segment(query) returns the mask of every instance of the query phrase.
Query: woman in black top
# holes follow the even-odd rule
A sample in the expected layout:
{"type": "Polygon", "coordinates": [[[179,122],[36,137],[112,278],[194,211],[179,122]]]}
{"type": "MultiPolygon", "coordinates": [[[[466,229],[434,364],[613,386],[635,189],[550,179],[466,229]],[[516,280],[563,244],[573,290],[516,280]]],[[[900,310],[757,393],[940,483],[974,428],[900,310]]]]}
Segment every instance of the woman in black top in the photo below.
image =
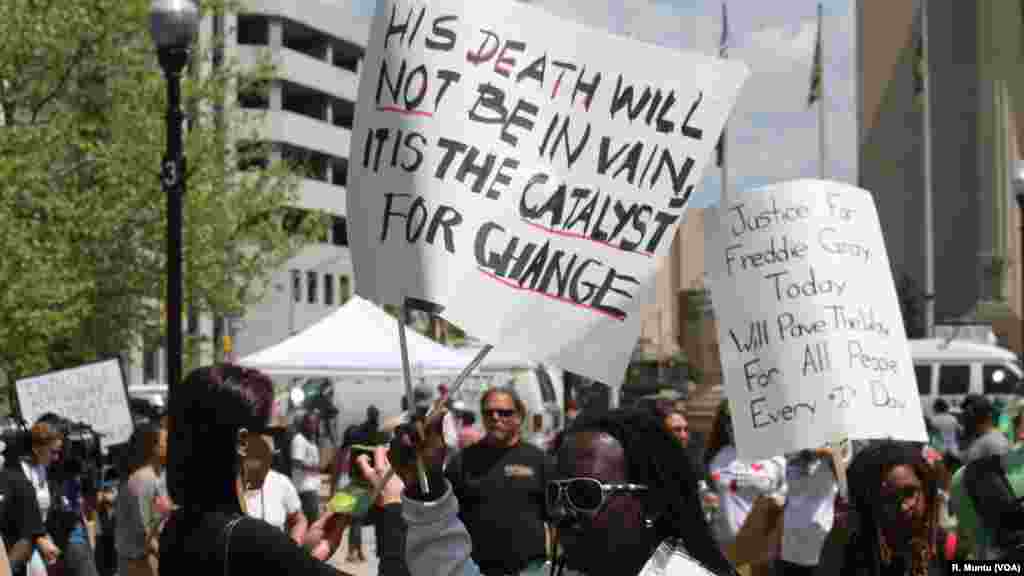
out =
{"type": "Polygon", "coordinates": [[[269,426],[274,387],[268,377],[259,372],[231,365],[195,369],[175,390],[169,417],[167,483],[171,499],[179,505],[160,536],[159,573],[170,575],[199,574],[314,574],[333,575],[341,573],[325,562],[336,550],[349,518],[327,513],[308,529],[304,549],[299,547],[282,531],[260,520],[244,516],[244,488],[262,482],[262,478],[248,479],[244,461],[251,445],[271,433],[269,426]]]}

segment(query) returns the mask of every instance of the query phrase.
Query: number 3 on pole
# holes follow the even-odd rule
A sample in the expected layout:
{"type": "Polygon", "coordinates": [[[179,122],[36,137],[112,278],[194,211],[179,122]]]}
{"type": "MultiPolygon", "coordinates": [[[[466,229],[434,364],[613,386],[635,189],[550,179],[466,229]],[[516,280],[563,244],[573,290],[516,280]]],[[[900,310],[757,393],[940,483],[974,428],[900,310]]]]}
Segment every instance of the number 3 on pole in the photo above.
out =
{"type": "Polygon", "coordinates": [[[179,164],[173,159],[169,158],[165,158],[162,163],[161,168],[161,181],[166,190],[177,190],[180,180],[180,175],[179,164]]]}

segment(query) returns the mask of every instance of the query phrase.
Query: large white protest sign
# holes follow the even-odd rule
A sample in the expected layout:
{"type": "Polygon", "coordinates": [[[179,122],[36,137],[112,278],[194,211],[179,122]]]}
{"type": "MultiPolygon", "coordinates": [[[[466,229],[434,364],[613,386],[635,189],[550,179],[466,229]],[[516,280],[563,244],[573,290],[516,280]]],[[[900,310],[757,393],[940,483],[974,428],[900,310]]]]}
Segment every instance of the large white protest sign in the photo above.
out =
{"type": "Polygon", "coordinates": [[[352,140],[347,207],[357,292],[374,302],[398,304],[409,296],[442,304],[446,318],[484,340],[613,384],[621,377],[639,332],[639,310],[646,286],[653,283],[657,257],[667,253],[677,225],[748,72],[742,63],[668,50],[585,28],[514,1],[379,0],[363,68],[352,140]]]}
{"type": "Polygon", "coordinates": [[[706,261],[711,277],[712,299],[717,318],[725,387],[730,404],[738,451],[742,459],[753,460],[820,446],[844,438],[857,439],[887,437],[915,441],[927,440],[910,353],[877,212],[870,192],[846,184],[803,179],[749,192],[719,208],[709,222],[706,261]]]}
{"type": "Polygon", "coordinates": [[[23,419],[30,424],[45,413],[54,413],[74,422],[87,424],[102,435],[101,442],[104,447],[127,442],[134,430],[120,368],[116,359],[16,381],[16,388],[20,410],[23,419]]]}

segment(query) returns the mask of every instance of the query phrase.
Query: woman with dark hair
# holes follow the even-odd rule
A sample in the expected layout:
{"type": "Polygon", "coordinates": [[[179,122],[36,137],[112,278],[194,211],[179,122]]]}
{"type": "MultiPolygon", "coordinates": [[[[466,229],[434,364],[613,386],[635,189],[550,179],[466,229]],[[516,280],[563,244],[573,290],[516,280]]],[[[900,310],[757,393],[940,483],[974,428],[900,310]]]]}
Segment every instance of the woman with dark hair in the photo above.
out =
{"type": "MultiPolygon", "coordinates": [[[[565,566],[589,576],[734,575],[736,571],[720,551],[704,519],[698,497],[696,477],[677,440],[665,432],[661,422],[647,412],[618,410],[584,418],[574,424],[558,453],[558,479],[547,484],[547,508],[558,527],[557,534],[565,553],[557,563],[560,572],[565,566]]],[[[441,469],[446,450],[441,429],[442,409],[424,426],[399,428],[391,450],[398,475],[404,482],[403,511],[409,525],[406,541],[407,559],[411,573],[417,576],[467,576],[480,573],[470,557],[471,539],[458,517],[459,505],[441,469]],[[423,493],[418,481],[413,445],[427,468],[430,492],[423,493]]],[[[373,471],[373,480],[379,484],[389,471],[383,465],[373,471]]]]}
{"type": "Polygon", "coordinates": [[[169,418],[169,435],[167,481],[171,499],[180,506],[172,515],[160,538],[160,572],[169,575],[194,573],[213,574],[339,574],[325,562],[336,550],[348,520],[347,516],[328,513],[310,527],[305,538],[305,551],[290,540],[286,534],[267,523],[245,515],[245,488],[260,488],[263,478],[251,478],[243,462],[258,443],[269,444],[273,386],[268,377],[260,372],[231,365],[195,369],[175,390],[169,418]]]}
{"type": "Polygon", "coordinates": [[[854,457],[848,471],[850,506],[848,521],[850,535],[843,554],[841,576],[925,576],[943,573],[937,546],[941,536],[937,487],[933,472],[923,456],[920,445],[887,440],[866,447],[854,457]]]}

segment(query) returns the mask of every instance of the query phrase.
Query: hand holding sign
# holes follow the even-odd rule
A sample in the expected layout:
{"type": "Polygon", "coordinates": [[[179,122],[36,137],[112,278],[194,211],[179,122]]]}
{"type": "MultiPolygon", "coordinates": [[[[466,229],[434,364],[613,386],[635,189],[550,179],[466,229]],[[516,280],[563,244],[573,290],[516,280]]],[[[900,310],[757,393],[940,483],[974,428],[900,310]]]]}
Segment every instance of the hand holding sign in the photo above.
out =
{"type": "Polygon", "coordinates": [[[821,446],[838,439],[889,437],[923,442],[926,438],[910,354],[878,218],[871,195],[865,190],[834,182],[801,179],[753,191],[718,209],[710,225],[706,252],[719,328],[726,391],[733,410],[737,447],[742,459],[754,460],[821,446]]]}

